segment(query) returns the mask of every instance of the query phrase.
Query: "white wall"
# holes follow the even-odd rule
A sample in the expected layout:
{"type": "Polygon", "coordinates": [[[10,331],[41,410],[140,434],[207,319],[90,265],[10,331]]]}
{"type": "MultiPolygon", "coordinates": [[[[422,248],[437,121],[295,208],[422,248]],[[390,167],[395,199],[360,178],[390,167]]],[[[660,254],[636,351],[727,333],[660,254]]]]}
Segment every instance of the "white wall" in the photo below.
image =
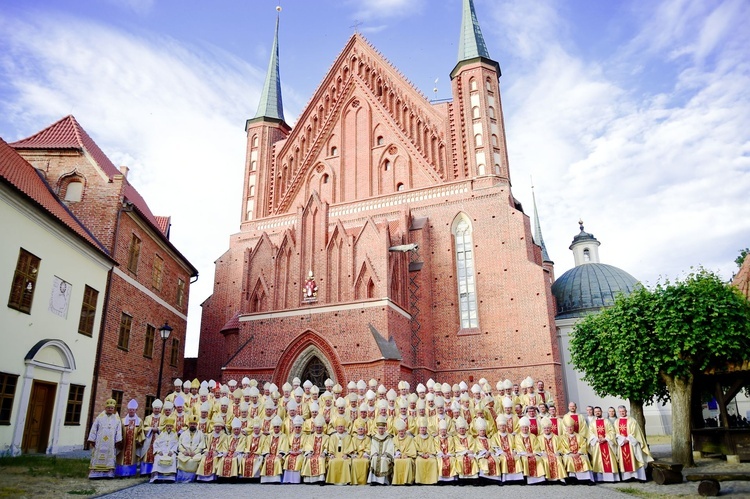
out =
{"type": "Polygon", "coordinates": [[[12,409],[10,426],[0,426],[0,453],[19,452],[32,380],[37,379],[57,383],[56,403],[47,451],[52,452],[82,447],[92,385],[92,377],[106,288],[107,273],[111,266],[108,260],[55,219],[43,212],[3,184],[0,185],[0,307],[0,372],[19,375],[12,409]],[[7,307],[7,302],[20,248],[24,249],[41,259],[30,315],[7,307]],[[78,326],[85,284],[99,291],[97,309],[92,338],[78,333],[78,326]],[[68,387],[70,383],[85,386],[80,425],[68,426],[63,425],[68,394],[68,387]],[[50,299],[55,276],[71,284],[71,290],[66,318],[49,312],[50,299]],[[44,339],[55,340],[27,361],[23,360],[35,344],[44,339]]]}

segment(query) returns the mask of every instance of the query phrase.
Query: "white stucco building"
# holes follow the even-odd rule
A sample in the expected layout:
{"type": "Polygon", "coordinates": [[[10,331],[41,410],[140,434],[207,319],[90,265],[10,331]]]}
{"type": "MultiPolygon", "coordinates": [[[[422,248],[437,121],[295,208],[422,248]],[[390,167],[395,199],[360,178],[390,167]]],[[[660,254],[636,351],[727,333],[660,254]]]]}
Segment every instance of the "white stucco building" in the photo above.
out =
{"type": "Polygon", "coordinates": [[[7,300],[0,311],[0,454],[51,453],[82,448],[86,438],[86,424],[108,273],[114,264],[101,245],[83,226],[54,194],[44,179],[44,174],[34,169],[0,138],[0,296],[7,300]]]}

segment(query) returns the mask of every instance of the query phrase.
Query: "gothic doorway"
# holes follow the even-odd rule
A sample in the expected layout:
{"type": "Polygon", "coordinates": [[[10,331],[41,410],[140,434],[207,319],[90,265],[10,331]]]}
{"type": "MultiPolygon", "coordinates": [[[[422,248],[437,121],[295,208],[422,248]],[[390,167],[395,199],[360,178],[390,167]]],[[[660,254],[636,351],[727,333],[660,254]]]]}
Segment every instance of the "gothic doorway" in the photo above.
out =
{"type": "MultiPolygon", "coordinates": [[[[292,360],[289,370],[286,374],[281,374],[280,382],[290,381],[295,377],[299,377],[302,381],[309,380],[316,386],[320,388],[322,393],[325,389],[324,381],[329,378],[336,382],[339,377],[338,372],[328,356],[314,344],[309,344],[296,351],[287,352],[292,360]]],[[[282,359],[281,365],[283,366],[286,362],[282,359]]]]}
{"type": "Polygon", "coordinates": [[[308,380],[323,390],[325,390],[324,382],[330,376],[325,365],[317,356],[313,356],[307,363],[304,368],[300,377],[301,380],[308,380]]]}

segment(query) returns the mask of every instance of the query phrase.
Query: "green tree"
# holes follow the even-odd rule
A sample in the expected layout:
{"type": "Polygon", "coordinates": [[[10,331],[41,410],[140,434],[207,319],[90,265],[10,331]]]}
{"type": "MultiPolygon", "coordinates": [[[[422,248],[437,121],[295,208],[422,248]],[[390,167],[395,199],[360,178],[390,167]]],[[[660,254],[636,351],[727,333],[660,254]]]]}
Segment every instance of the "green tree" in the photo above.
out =
{"type": "Polygon", "coordinates": [[[628,295],[621,294],[616,298],[614,306],[587,316],[575,326],[571,341],[571,360],[576,369],[584,374],[583,378],[599,396],[614,396],[628,399],[630,403],[630,413],[645,430],[644,404],[650,404],[654,398],[667,400],[666,386],[658,373],[647,350],[641,348],[641,344],[651,332],[652,326],[649,320],[653,306],[653,294],[644,287],[640,286],[628,295]]]}
{"type": "Polygon", "coordinates": [[[742,264],[743,264],[745,259],[750,252],[750,248],[740,249],[740,253],[738,256],[735,260],[736,265],[737,264],[738,268],[741,268],[742,264]]]}
{"type": "Polygon", "coordinates": [[[572,351],[581,341],[593,356],[587,337],[597,332],[601,350],[610,352],[609,361],[599,367],[594,363],[587,364],[584,373],[592,379],[603,378],[606,374],[626,380],[624,388],[613,382],[604,392],[623,397],[637,396],[639,392],[631,393],[626,389],[641,388],[644,395],[657,386],[651,384],[654,374],[665,383],[672,403],[672,448],[673,460],[687,465],[693,465],[691,442],[691,401],[692,387],[695,376],[711,367],[723,367],[729,362],[737,362],[750,358],[750,302],[735,288],[725,283],[717,275],[699,268],[681,281],[658,283],[652,291],[642,288],[623,299],[617,300],[614,306],[598,315],[603,319],[588,318],[580,323],[584,338],[577,339],[579,328],[575,328],[572,343],[572,351]]]}

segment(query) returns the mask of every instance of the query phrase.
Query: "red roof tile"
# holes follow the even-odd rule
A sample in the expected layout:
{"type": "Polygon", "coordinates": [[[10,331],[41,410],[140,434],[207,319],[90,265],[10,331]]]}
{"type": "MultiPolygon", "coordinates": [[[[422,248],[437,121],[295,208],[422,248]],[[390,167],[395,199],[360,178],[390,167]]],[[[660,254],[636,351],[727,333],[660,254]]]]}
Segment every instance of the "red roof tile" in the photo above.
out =
{"type": "Polygon", "coordinates": [[[84,239],[102,253],[109,255],[104,247],[82,224],[53,193],[49,186],[35,168],[25,160],[0,137],[0,177],[19,191],[68,228],[84,239]]]}
{"type": "Polygon", "coordinates": [[[156,222],[157,222],[157,226],[161,231],[168,239],[169,236],[169,231],[171,224],[171,216],[155,216],[156,222]]]}
{"type": "MultiPolygon", "coordinates": [[[[9,144],[16,149],[72,149],[87,153],[107,176],[111,179],[116,175],[121,175],[120,171],[99,147],[72,115],[68,115],[37,133],[29,137],[9,144]]],[[[135,188],[128,182],[125,188],[124,197],[134,205],[142,215],[150,221],[153,225],[159,227],[156,219],[145,201],[135,188]]]]}

